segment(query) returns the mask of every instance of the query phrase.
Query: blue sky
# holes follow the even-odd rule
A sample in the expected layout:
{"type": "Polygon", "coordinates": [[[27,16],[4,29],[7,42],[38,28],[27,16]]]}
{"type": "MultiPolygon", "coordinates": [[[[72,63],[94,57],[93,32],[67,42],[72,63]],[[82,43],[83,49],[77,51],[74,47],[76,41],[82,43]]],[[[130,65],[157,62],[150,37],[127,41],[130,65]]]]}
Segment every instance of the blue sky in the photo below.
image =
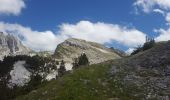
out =
{"type": "Polygon", "coordinates": [[[125,50],[131,49],[143,43],[145,35],[156,38],[158,42],[159,41],[165,41],[170,39],[169,31],[169,27],[170,19],[168,22],[168,14],[170,10],[170,0],[159,1],[161,0],[1,0],[0,3],[0,31],[9,32],[19,35],[23,35],[23,43],[33,49],[38,50],[54,50],[57,44],[61,42],[70,37],[80,38],[92,41],[97,42],[125,50]],[[33,40],[35,42],[33,46],[32,44],[33,40]],[[34,40],[39,40],[39,43],[34,40]],[[44,47],[48,44],[47,48],[44,47]],[[1,6],[6,6],[2,8],[1,6]]]}

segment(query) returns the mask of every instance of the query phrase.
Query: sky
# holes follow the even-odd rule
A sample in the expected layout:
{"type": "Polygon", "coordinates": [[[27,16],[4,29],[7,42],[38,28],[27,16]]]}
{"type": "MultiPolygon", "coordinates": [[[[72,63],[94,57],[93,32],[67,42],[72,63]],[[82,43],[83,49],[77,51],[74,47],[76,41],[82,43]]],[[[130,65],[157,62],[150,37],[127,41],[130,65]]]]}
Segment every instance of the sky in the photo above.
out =
{"type": "Polygon", "coordinates": [[[65,40],[69,38],[78,38],[86,40],[103,44],[107,46],[111,46],[125,51],[128,53],[132,52],[137,46],[142,45],[145,41],[145,37],[148,36],[155,39],[157,42],[170,40],[170,0],[0,0],[0,31],[7,33],[13,34],[19,37],[23,44],[29,47],[34,50],[54,51],[57,45],[65,40]]]}

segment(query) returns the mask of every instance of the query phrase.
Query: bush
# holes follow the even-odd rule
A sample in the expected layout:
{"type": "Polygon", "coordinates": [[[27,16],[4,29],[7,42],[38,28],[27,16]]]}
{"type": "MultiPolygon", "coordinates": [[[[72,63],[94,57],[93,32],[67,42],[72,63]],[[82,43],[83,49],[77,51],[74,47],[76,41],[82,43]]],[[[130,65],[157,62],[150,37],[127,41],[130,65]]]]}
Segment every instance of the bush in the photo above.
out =
{"type": "Polygon", "coordinates": [[[133,55],[134,55],[142,51],[142,47],[140,46],[139,46],[130,54],[133,55]]]}
{"type": "Polygon", "coordinates": [[[130,54],[133,55],[134,55],[142,51],[148,50],[148,49],[152,48],[155,44],[155,40],[153,39],[148,39],[150,40],[146,41],[142,47],[140,46],[135,49],[137,50],[135,50],[130,54]]]}
{"type": "Polygon", "coordinates": [[[155,40],[153,40],[155,39],[151,40],[148,42],[144,43],[143,48],[142,47],[143,51],[147,50],[151,48],[155,45],[155,40]]]}

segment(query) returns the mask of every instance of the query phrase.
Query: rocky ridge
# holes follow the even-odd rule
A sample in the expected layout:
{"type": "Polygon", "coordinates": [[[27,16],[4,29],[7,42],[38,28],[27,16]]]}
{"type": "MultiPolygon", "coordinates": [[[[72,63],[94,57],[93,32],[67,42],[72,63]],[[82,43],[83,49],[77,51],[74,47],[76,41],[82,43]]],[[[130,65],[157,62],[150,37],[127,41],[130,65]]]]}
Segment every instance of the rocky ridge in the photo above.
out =
{"type": "Polygon", "coordinates": [[[27,54],[32,50],[24,46],[18,38],[10,34],[5,34],[7,33],[0,32],[0,60],[2,60],[4,56],[13,55],[23,55],[27,54]]]}
{"type": "Polygon", "coordinates": [[[57,59],[63,59],[67,62],[68,62],[72,63],[74,58],[76,58],[82,54],[83,53],[85,53],[89,59],[90,63],[90,64],[94,64],[106,61],[108,60],[122,58],[117,53],[110,49],[100,44],[96,43],[83,40],[79,39],[71,38],[64,41],[64,42],[58,45],[55,51],[54,56],[57,59]]]}

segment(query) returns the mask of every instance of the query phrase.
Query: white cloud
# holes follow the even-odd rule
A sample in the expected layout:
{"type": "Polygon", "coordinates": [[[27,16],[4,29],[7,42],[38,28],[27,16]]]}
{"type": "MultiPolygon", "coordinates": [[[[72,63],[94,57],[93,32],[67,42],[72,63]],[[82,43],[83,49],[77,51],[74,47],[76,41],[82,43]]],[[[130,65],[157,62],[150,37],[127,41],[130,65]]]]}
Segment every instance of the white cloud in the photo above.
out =
{"type": "Polygon", "coordinates": [[[35,50],[54,50],[56,48],[58,41],[57,37],[55,35],[52,31],[38,32],[40,31],[34,31],[31,29],[27,27],[23,27],[23,26],[17,24],[13,24],[3,23],[1,21],[0,26],[0,31],[6,32],[9,33],[9,32],[14,34],[16,35],[20,35],[25,38],[24,39],[24,40],[21,41],[27,46],[35,50]]]}
{"type": "Polygon", "coordinates": [[[168,24],[169,22],[170,24],[170,13],[167,13],[166,16],[166,18],[165,18],[168,24]]]}
{"type": "Polygon", "coordinates": [[[125,50],[126,54],[130,55],[135,49],[133,48],[129,48],[126,52],[125,50]]]}
{"type": "Polygon", "coordinates": [[[156,32],[160,34],[160,35],[155,38],[157,42],[158,41],[165,41],[170,40],[170,0],[136,0],[136,2],[134,4],[135,8],[136,7],[135,9],[139,8],[138,9],[138,10],[140,9],[144,12],[146,13],[155,12],[162,14],[165,18],[166,24],[169,25],[169,29],[165,30],[167,29],[161,29],[163,28],[159,29],[155,29],[154,32],[156,32]]]}
{"type": "Polygon", "coordinates": [[[26,7],[25,6],[24,0],[0,0],[0,14],[9,14],[7,15],[11,14],[16,15],[20,14],[22,9],[26,7]]]}
{"type": "Polygon", "coordinates": [[[25,27],[18,24],[16,24],[0,23],[0,30],[5,32],[9,32],[14,34],[18,34],[24,37],[24,39],[22,42],[27,46],[35,50],[55,50],[57,44],[63,42],[65,39],[70,38],[78,38],[87,40],[104,44],[105,43],[111,43],[114,41],[116,41],[123,45],[127,46],[128,47],[135,47],[144,43],[145,41],[145,37],[146,35],[142,32],[135,29],[128,29],[128,28],[117,25],[111,24],[101,23],[103,22],[94,23],[87,21],[81,21],[76,24],[67,24],[65,23],[59,26],[59,31],[56,32],[57,35],[55,35],[55,33],[49,30],[50,31],[41,32],[32,30],[31,28],[25,27]]]}
{"type": "Polygon", "coordinates": [[[170,28],[166,30],[162,29],[157,30],[156,32],[160,33],[160,35],[158,37],[157,36],[155,40],[158,41],[166,41],[170,40],[170,28]]]}
{"type": "Polygon", "coordinates": [[[159,9],[154,9],[153,12],[162,14],[164,17],[165,13],[163,10],[159,9]]]}
{"type": "Polygon", "coordinates": [[[147,13],[154,11],[152,10],[155,9],[155,7],[156,7],[160,8],[164,10],[169,10],[170,8],[170,0],[136,0],[136,2],[134,4],[135,7],[142,9],[142,12],[143,10],[146,14],[147,13]]]}
{"type": "Polygon", "coordinates": [[[145,41],[145,37],[146,35],[142,32],[135,29],[128,29],[128,28],[117,25],[104,23],[100,22],[94,23],[87,21],[80,21],[79,23],[75,24],[62,24],[60,27],[60,34],[63,36],[68,36],[76,38],[85,39],[87,40],[96,42],[104,44],[105,43],[109,43],[113,41],[116,41],[126,46],[131,47],[136,47],[136,46],[144,43],[145,41]]]}
{"type": "Polygon", "coordinates": [[[167,25],[170,25],[170,12],[169,14],[170,10],[170,0],[135,0],[137,1],[133,4],[135,7],[135,12],[137,11],[138,14],[140,9],[141,10],[146,13],[150,13],[152,12],[159,13],[163,15],[163,17],[165,17],[166,22],[167,20],[167,25]]]}

